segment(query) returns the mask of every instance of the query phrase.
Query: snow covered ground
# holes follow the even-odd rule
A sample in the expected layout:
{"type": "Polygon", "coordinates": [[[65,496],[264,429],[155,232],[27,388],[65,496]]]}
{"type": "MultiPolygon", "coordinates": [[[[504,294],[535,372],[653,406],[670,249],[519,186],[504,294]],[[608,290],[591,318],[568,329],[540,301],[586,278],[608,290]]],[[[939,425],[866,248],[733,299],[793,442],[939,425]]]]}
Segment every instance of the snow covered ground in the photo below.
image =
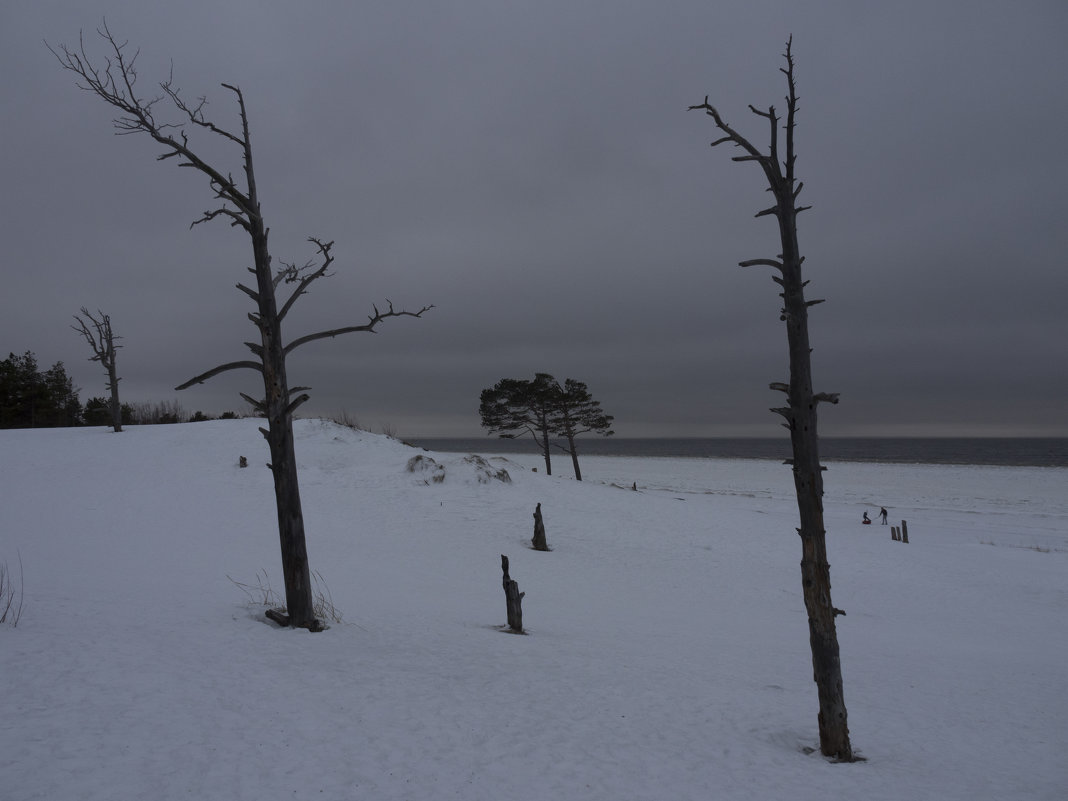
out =
{"type": "Polygon", "coordinates": [[[569,477],[567,459],[557,459],[558,477],[542,474],[536,454],[493,459],[513,480],[484,482],[462,454],[426,454],[445,468],[442,483],[404,468],[416,451],[393,440],[315,420],[298,422],[298,449],[310,557],[344,619],[323,633],[278,629],[233,581],[282,589],[271,483],[257,420],[169,426],[0,432],[0,563],[24,570],[25,598],[19,625],[0,625],[0,797],[7,801],[86,799],[750,799],[1061,799],[1068,796],[1068,469],[831,464],[826,475],[828,540],[836,604],[852,742],[866,762],[832,765],[817,754],[816,701],[800,587],[796,516],[789,470],[774,461],[586,457],[581,484],[569,477]],[[503,552],[522,591],[527,636],[506,635],[499,559],[503,552]],[[891,542],[890,527],[858,524],[882,505],[908,524],[911,544],[891,542]],[[541,502],[551,553],[529,549],[537,502],[541,502]]]}

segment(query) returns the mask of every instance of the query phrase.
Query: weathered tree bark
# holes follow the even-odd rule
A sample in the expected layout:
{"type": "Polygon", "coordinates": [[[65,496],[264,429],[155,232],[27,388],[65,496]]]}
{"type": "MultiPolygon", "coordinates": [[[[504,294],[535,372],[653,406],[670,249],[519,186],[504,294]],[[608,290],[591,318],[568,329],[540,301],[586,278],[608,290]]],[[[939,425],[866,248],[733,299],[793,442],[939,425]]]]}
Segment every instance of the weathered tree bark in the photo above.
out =
{"type": "Polygon", "coordinates": [[[532,545],[535,550],[546,551],[550,550],[547,544],[545,530],[541,510],[541,505],[539,501],[533,514],[534,520],[534,534],[532,540],[532,545]]]}
{"type": "Polygon", "coordinates": [[[501,556],[503,577],[502,582],[506,598],[507,623],[511,631],[517,633],[523,633],[522,611],[521,602],[526,593],[519,592],[517,582],[511,579],[509,572],[509,562],[508,557],[502,554],[501,556]]]}
{"type": "MultiPolygon", "coordinates": [[[[315,616],[297,469],[291,411],[308,396],[302,395],[294,403],[290,402],[280,321],[277,311],[266,231],[257,212],[250,224],[259,301],[259,315],[255,322],[260,331],[264,393],[262,410],[268,422],[268,429],[261,429],[268,441],[275,491],[277,518],[289,625],[321,631],[324,625],[315,616]]],[[[243,101],[241,100],[246,146],[245,162],[250,199],[258,212],[259,208],[243,101]]]]}
{"type": "Polygon", "coordinates": [[[121,380],[117,375],[116,351],[123,346],[115,344],[115,340],[121,338],[114,335],[109,315],[99,312],[100,319],[95,318],[84,305],[80,311],[92,323],[92,328],[78,315],[74,316],[79,325],[71,327],[80,333],[89,345],[93,353],[89,361],[99,361],[108,375],[107,387],[110,393],[109,408],[113,430],[117,433],[122,431],[122,414],[117,383],[121,380]]]}
{"type": "Polygon", "coordinates": [[[780,165],[778,147],[778,117],[773,106],[766,113],[750,106],[751,111],[770,122],[770,151],[765,155],[729,126],[708,102],[690,108],[705,110],[725,136],[712,143],[713,147],[728,141],[746,152],[733,161],[758,163],[764,171],[776,204],[755,216],[774,215],[778,222],[782,251],[778,259],[756,259],[740,263],[744,267],[760,265],[773,267],[779,274],[772,277],[782,288],[783,307],[780,319],[786,323],[790,366],[790,383],[772,383],[771,388],[787,393],[787,407],[772,409],[784,417],[791,437],[793,474],[800,521],[799,533],[802,546],[801,570],[804,601],[808,617],[814,677],[818,689],[820,749],[823,754],[841,761],[853,761],[844,697],[835,616],[843,613],[832,605],[822,501],[823,485],[817,434],[817,404],[822,401],[837,403],[837,394],[813,393],[807,309],[821,300],[806,301],[801,267],[804,260],[799,251],[796,222],[797,214],[809,207],[796,206],[796,199],[803,186],[794,179],[794,135],[797,101],[791,45],[788,41],[785,55],[787,67],[782,70],[788,81],[785,160],[780,165]]]}

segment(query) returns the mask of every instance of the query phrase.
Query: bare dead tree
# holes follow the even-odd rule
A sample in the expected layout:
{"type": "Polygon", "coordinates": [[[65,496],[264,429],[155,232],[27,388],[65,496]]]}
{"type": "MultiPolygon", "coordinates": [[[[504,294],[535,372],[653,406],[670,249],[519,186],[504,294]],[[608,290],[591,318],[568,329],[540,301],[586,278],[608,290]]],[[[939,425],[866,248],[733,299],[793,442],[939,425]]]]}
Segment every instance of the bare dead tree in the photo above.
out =
{"type": "Polygon", "coordinates": [[[229,370],[248,369],[260,373],[265,391],[261,400],[242,393],[242,397],[267,419],[268,427],[261,430],[268,442],[274,483],[288,614],[272,619],[316,631],[324,627],[315,617],[297,472],[292,424],[293,412],[309,398],[306,387],[288,387],[285,358],[296,348],[313,341],[354,332],[373,332],[383,320],[395,317],[420,317],[432,307],[426,305],[416,312],[395,310],[391,301],[384,311],[375,306],[366,323],[306,335],[285,344],[280,326],[288,312],[314,281],[328,275],[333,243],[310,237],[317,253],[302,267],[286,263],[275,273],[268,245],[269,230],[261,215],[245,99],[239,87],[226,83],[220,84],[236,96],[241,126],[235,133],[205,117],[206,98],[188,103],[171,77],[159,84],[162,94],[145,101],[135,93],[137,51],[128,56],[127,43],[116,40],[105,23],[98,31],[108,52],[101,63],[94,64],[80,36],[78,49],[62,46],[52,51],[62,66],[80,76],[79,87],[94,94],[119,112],[113,122],[118,134],[146,134],[164,149],[158,160],[177,159],[178,166],[191,168],[206,177],[217,205],[205,211],[190,227],[220,219],[248,234],[252,244],[254,288],[239,283],[237,287],[256,304],[256,311],[247,315],[259,332],[259,341],[245,343],[255,358],[221,364],[176,387],[181,390],[229,370]],[[200,157],[190,143],[190,134],[213,134],[240,150],[244,182],[200,157]],[[158,105],[166,99],[172,107],[177,121],[166,121],[157,116],[158,105]],[[284,283],[293,289],[279,304],[275,292],[284,283]]]}
{"type": "Polygon", "coordinates": [[[780,319],[786,323],[790,366],[790,383],[773,382],[770,388],[787,393],[787,406],[771,410],[783,416],[791,437],[793,474],[799,511],[802,552],[801,568],[804,600],[808,617],[815,682],[818,686],[820,747],[823,754],[841,761],[853,761],[844,700],[835,617],[844,612],[832,606],[822,502],[823,482],[818,446],[817,405],[822,402],[838,403],[838,394],[813,393],[808,325],[808,309],[823,300],[806,300],[801,268],[804,260],[799,251],[796,221],[797,214],[811,207],[795,205],[803,184],[795,181],[795,116],[798,108],[791,37],[786,46],[784,72],[788,88],[785,130],[785,158],[781,162],[778,139],[780,119],[773,105],[766,112],[749,105],[750,111],[768,121],[770,128],[770,148],[763,153],[724,121],[708,100],[689,109],[703,109],[723,135],[712,146],[730,143],[744,152],[732,158],[737,162],[756,162],[763,170],[776,204],[757,213],[757,217],[773,215],[778,221],[782,252],[777,259],[755,259],[741,262],[741,266],[769,266],[779,273],[771,278],[782,287],[783,308],[780,319]]]}
{"type": "Polygon", "coordinates": [[[107,373],[108,379],[106,386],[110,393],[109,406],[113,430],[121,433],[122,414],[117,383],[121,380],[117,375],[116,364],[116,351],[123,346],[115,344],[115,340],[121,338],[114,335],[109,315],[103,313],[98,310],[99,319],[95,318],[84,305],[80,312],[89,322],[78,315],[73,315],[79,325],[71,327],[80,333],[89,345],[93,353],[89,361],[99,361],[107,373]]]}

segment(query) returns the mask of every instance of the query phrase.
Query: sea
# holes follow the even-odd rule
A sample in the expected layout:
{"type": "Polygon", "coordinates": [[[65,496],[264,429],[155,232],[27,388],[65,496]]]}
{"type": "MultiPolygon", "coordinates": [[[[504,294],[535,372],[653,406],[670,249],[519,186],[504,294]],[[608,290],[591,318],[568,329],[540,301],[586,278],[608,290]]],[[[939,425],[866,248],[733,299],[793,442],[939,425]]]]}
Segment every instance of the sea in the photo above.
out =
{"type": "MultiPolygon", "coordinates": [[[[821,461],[884,463],[1068,467],[1068,438],[850,438],[820,437],[821,461]]],[[[632,457],[677,457],[782,460],[790,458],[789,439],[755,438],[678,438],[674,439],[634,438],[590,438],[578,440],[579,455],[596,455],[632,457]]],[[[410,444],[441,452],[498,453],[538,453],[533,439],[504,439],[488,437],[469,439],[432,438],[409,440],[410,444]]],[[[565,455],[554,448],[554,454],[565,455]]]]}

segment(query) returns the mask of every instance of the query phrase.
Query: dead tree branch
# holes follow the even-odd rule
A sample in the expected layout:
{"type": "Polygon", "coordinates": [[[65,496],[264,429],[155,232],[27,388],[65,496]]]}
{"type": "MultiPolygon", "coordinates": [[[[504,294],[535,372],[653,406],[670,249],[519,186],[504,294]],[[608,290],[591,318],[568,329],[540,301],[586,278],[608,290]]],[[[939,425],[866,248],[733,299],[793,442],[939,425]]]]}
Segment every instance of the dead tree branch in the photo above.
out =
{"type": "Polygon", "coordinates": [[[186,389],[194,385],[203,383],[214,376],[231,370],[242,369],[253,369],[263,374],[263,363],[246,360],[244,361],[238,361],[220,365],[185,382],[179,386],[175,387],[176,391],[186,389]]]}
{"type": "Polygon", "coordinates": [[[422,307],[417,313],[403,310],[398,311],[394,310],[392,302],[386,300],[389,305],[388,311],[382,312],[374,305],[374,314],[369,316],[369,322],[362,325],[345,327],[311,334],[298,338],[285,347],[286,354],[307,343],[318,339],[331,338],[348,333],[361,332],[374,332],[377,325],[385,319],[393,317],[410,317],[421,318],[423,314],[433,308],[433,304],[422,307]]]}
{"type": "Polygon", "coordinates": [[[81,334],[93,352],[90,361],[98,361],[103,363],[105,367],[114,359],[114,352],[123,346],[115,344],[115,340],[123,338],[114,335],[109,315],[98,311],[99,319],[95,318],[84,305],[80,311],[92,324],[92,330],[78,314],[73,316],[79,325],[70,327],[81,334]]]}
{"type": "Polygon", "coordinates": [[[309,237],[308,241],[315,244],[322,259],[322,264],[312,271],[313,263],[309,262],[304,267],[299,269],[292,265],[276,274],[274,281],[276,287],[283,278],[286,283],[299,283],[278,313],[279,320],[283,319],[298,298],[306,292],[309,285],[319,278],[327,275],[327,271],[333,261],[332,249],[334,242],[324,243],[317,238],[309,237]]]}
{"type": "MultiPolygon", "coordinates": [[[[202,159],[191,148],[182,123],[157,121],[154,108],[165,96],[171,99],[191,124],[212,130],[246,148],[249,141],[232,135],[204,119],[202,113],[203,102],[191,110],[181,99],[170,78],[159,85],[164,94],[149,100],[140,99],[135,90],[137,77],[136,62],[139,51],[128,57],[126,53],[128,43],[117,41],[105,22],[97,31],[110,50],[102,68],[94,66],[87,52],[83,36],[79,35],[79,47],[74,49],[62,44],[58,49],[46,44],[63,68],[80,76],[79,88],[91,92],[121,113],[112,123],[119,135],[143,133],[166,149],[156,160],[181,159],[180,166],[192,167],[206,175],[216,197],[232,204],[238,210],[224,209],[208,212],[192,225],[210,220],[222,214],[230,217],[234,224],[247,228],[248,218],[258,216],[258,210],[250,200],[250,195],[239,190],[234,182],[202,159]]],[[[240,89],[225,85],[237,94],[243,107],[240,89]]]]}

